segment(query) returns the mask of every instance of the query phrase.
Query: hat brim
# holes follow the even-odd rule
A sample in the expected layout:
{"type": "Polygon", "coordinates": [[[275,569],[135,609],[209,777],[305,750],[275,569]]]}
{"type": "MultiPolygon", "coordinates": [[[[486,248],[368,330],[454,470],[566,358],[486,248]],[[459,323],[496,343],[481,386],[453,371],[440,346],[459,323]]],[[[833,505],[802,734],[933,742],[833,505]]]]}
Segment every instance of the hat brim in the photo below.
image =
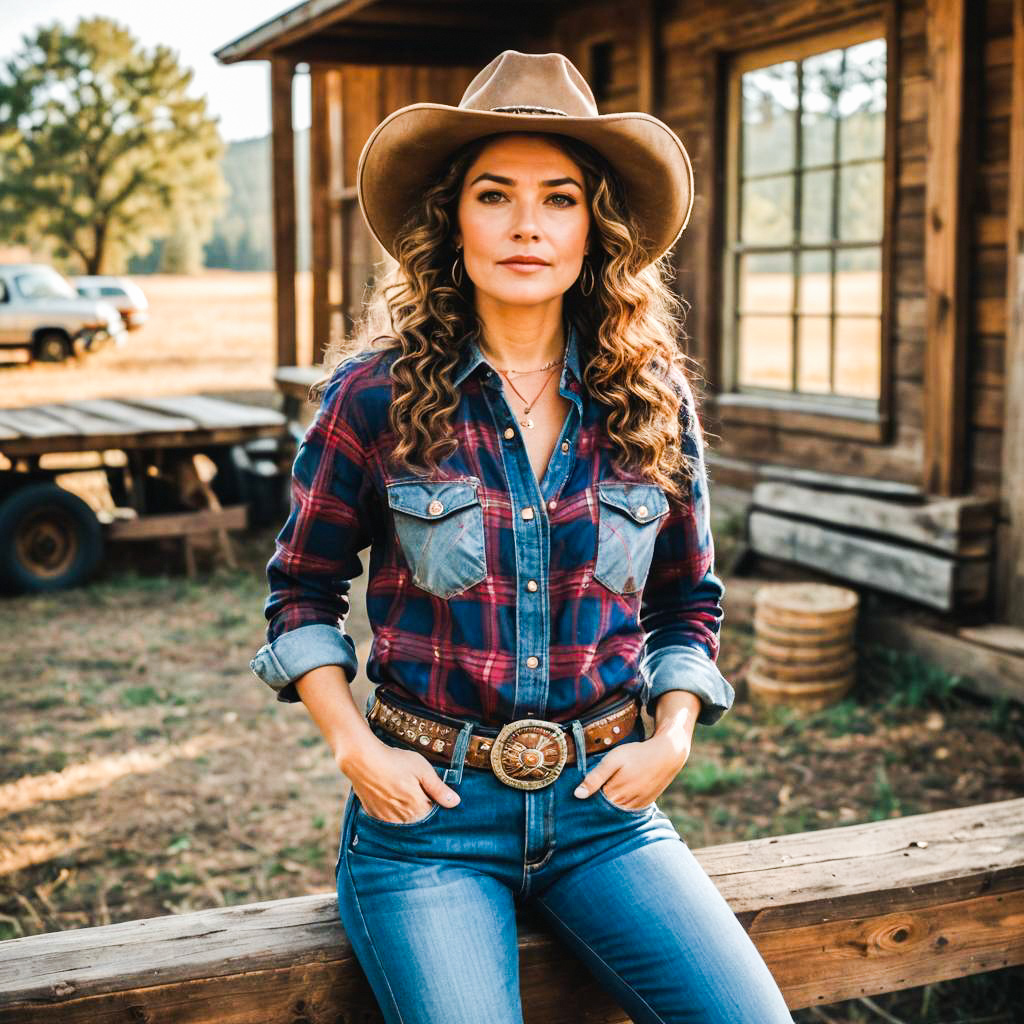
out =
{"type": "Polygon", "coordinates": [[[500,132],[524,132],[566,135],[589,144],[606,158],[622,180],[628,206],[643,231],[642,247],[651,263],[672,248],[688,222],[693,203],[693,173],[688,153],[678,136],[656,117],[640,112],[581,117],[479,111],[432,103],[418,103],[394,111],[378,125],[363,147],[357,169],[357,194],[360,208],[371,232],[388,252],[394,257],[394,239],[415,203],[422,197],[424,184],[440,172],[453,151],[476,139],[500,132]]]}

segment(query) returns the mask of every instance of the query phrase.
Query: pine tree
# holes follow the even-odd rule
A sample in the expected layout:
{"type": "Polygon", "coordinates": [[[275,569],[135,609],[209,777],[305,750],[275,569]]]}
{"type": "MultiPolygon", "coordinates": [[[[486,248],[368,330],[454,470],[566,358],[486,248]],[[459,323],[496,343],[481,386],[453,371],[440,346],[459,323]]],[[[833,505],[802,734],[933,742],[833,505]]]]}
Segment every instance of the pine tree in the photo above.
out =
{"type": "Polygon", "coordinates": [[[206,100],[188,95],[193,71],[179,66],[176,52],[160,44],[147,52],[125,27],[106,17],[82,18],[70,32],[58,23],[37,29],[35,36],[23,36],[22,48],[0,71],[0,237],[34,246],[46,239],[57,259],[77,258],[86,273],[104,273],[121,268],[133,254],[145,254],[154,238],[180,236],[182,224],[195,234],[194,249],[207,239],[226,190],[220,168],[223,149],[215,118],[207,113],[206,100]]]}

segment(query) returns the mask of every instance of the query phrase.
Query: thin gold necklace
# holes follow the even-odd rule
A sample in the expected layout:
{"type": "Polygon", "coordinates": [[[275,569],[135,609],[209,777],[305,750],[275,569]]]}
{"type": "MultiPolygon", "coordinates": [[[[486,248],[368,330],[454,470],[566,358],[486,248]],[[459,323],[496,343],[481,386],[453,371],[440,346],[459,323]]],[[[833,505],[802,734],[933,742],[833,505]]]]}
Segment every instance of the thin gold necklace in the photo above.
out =
{"type": "MultiPolygon", "coordinates": [[[[510,387],[525,405],[522,415],[518,419],[519,424],[532,430],[535,426],[535,422],[529,414],[559,367],[557,365],[549,371],[540,389],[531,401],[527,401],[514,385],[508,375],[508,371],[498,370],[505,378],[510,387]]],[[[561,362],[565,361],[564,353],[561,362]]]]}

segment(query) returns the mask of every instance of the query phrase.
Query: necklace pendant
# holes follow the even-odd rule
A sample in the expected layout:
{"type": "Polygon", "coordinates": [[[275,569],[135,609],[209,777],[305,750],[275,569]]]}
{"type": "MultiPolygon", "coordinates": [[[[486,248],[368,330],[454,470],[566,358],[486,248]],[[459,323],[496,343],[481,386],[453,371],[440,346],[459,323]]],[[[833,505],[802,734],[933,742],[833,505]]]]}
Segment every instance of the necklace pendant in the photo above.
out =
{"type": "Polygon", "coordinates": [[[519,423],[523,426],[530,429],[534,428],[535,424],[532,418],[528,416],[524,418],[519,419],[519,423]]]}

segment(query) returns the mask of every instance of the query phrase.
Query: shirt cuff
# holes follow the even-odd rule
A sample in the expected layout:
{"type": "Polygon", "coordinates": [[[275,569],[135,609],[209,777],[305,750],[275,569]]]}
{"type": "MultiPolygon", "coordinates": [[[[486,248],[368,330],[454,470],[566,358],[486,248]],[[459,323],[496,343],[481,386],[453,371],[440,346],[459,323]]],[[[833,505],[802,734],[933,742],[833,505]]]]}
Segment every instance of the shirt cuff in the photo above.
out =
{"type": "Polygon", "coordinates": [[[349,683],[356,677],[358,666],[353,640],[338,627],[322,623],[314,623],[289,630],[261,647],[250,662],[250,668],[255,675],[277,692],[279,701],[292,703],[301,700],[293,682],[312,669],[323,665],[340,664],[349,683]]]}
{"type": "Polygon", "coordinates": [[[732,706],[736,692],[703,648],[689,646],[673,645],[658,650],[645,657],[641,664],[641,671],[646,680],[646,703],[649,713],[653,716],[657,699],[664,693],[674,689],[695,693],[702,701],[702,708],[697,718],[697,724],[712,725],[732,706]]]}

